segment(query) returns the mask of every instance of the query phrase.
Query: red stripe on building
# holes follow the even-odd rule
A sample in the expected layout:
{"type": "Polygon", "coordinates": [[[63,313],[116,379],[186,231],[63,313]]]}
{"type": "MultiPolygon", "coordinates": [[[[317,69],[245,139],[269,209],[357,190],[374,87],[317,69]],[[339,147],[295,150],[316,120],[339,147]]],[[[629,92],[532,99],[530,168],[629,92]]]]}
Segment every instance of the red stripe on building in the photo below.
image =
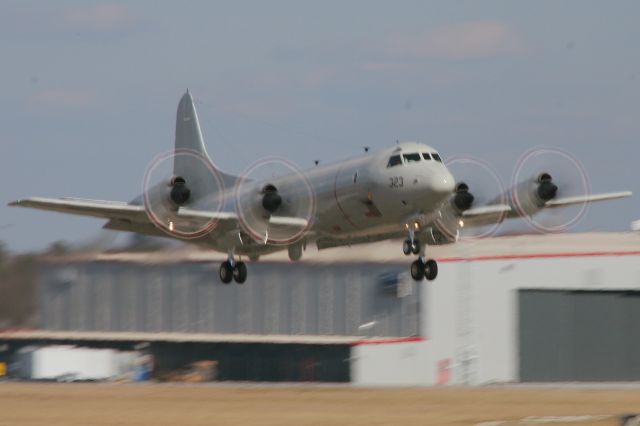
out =
{"type": "Polygon", "coordinates": [[[640,250],[636,251],[612,251],[588,252],[549,253],[527,254],[501,255],[474,256],[470,257],[455,257],[438,259],[438,262],[452,262],[475,261],[502,260],[534,259],[557,258],[585,257],[608,256],[629,256],[640,255],[640,250]]]}
{"type": "Polygon", "coordinates": [[[422,342],[428,339],[423,337],[417,336],[413,336],[409,337],[388,338],[374,339],[365,339],[352,343],[352,346],[365,345],[392,344],[397,343],[422,342]]]}

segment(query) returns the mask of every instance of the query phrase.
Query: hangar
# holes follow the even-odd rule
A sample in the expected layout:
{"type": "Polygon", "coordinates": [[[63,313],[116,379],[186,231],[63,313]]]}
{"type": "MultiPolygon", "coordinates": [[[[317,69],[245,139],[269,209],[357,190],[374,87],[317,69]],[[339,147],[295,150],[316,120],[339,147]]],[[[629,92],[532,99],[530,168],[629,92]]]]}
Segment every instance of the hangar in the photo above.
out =
{"type": "Polygon", "coordinates": [[[255,272],[245,285],[220,283],[216,271],[219,254],[192,250],[149,253],[88,253],[42,260],[39,276],[37,311],[39,330],[0,332],[0,340],[14,350],[26,344],[53,342],[128,349],[142,345],[158,359],[156,368],[170,368],[199,359],[218,359],[221,379],[238,380],[353,382],[362,385],[415,385],[480,384],[502,382],[597,381],[640,381],[640,235],[632,233],[590,233],[537,236],[509,236],[430,248],[441,265],[437,281],[416,283],[406,274],[406,260],[397,241],[317,252],[309,251],[302,262],[291,263],[281,255],[268,256],[252,266],[255,272]]]}

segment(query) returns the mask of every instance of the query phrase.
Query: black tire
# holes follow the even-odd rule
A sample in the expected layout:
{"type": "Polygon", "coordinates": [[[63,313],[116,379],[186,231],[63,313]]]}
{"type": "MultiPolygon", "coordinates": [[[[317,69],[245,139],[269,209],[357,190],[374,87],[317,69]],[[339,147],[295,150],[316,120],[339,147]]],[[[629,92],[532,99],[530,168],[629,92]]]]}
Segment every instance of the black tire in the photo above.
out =
{"type": "Polygon", "coordinates": [[[234,273],[234,270],[231,265],[228,261],[226,261],[220,264],[219,275],[220,279],[224,284],[228,284],[232,281],[234,273]]]}
{"type": "Polygon", "coordinates": [[[288,255],[290,260],[293,261],[297,261],[301,259],[303,254],[303,245],[300,243],[295,243],[292,245],[288,246],[288,255]]]}
{"type": "Polygon", "coordinates": [[[412,253],[417,255],[418,254],[420,253],[420,243],[418,240],[414,240],[412,246],[411,244],[411,249],[412,253]]]}
{"type": "Polygon", "coordinates": [[[405,240],[403,243],[403,253],[408,256],[409,255],[412,253],[412,248],[411,241],[409,240],[405,240]]]}
{"type": "Polygon", "coordinates": [[[234,269],[233,270],[233,278],[237,284],[242,284],[246,281],[247,277],[247,268],[244,262],[237,262],[234,269]]]}
{"type": "Polygon", "coordinates": [[[412,261],[411,267],[410,269],[412,278],[416,281],[422,281],[424,277],[425,270],[425,266],[423,262],[419,259],[413,262],[412,261]]]}
{"type": "Polygon", "coordinates": [[[424,275],[427,280],[430,281],[434,280],[437,277],[438,273],[438,266],[436,261],[432,259],[430,259],[426,261],[424,268],[424,275]]]}

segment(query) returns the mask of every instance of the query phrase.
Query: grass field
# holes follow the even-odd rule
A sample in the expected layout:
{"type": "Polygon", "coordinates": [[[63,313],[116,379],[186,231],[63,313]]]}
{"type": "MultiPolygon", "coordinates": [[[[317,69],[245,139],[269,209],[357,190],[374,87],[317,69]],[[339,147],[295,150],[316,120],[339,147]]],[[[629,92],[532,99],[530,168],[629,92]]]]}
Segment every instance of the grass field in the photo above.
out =
{"type": "Polygon", "coordinates": [[[611,415],[601,419],[569,418],[574,422],[558,421],[544,424],[619,425],[619,414],[640,411],[640,389],[588,389],[500,387],[481,388],[403,389],[360,389],[347,387],[219,385],[105,384],[33,384],[0,382],[0,426],[15,425],[35,426],[44,425],[226,425],[248,424],[271,425],[467,425],[496,421],[495,425],[527,424],[521,419],[531,416],[562,416],[611,415]]]}

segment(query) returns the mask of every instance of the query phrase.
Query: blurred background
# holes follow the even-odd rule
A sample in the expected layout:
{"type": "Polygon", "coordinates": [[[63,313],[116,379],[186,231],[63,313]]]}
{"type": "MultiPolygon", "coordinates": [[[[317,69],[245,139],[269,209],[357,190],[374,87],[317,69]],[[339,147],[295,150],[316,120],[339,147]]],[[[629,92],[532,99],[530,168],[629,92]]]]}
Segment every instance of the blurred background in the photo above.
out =
{"type": "Polygon", "coordinates": [[[407,275],[399,242],[310,254],[310,261],[292,265],[277,255],[257,264],[250,283],[226,286],[218,281],[216,267],[226,257],[155,239],[100,231],[100,220],[6,207],[7,202],[30,196],[69,196],[128,201],[141,193],[144,170],[154,157],[173,146],[176,104],[188,87],[194,95],[209,154],[220,169],[239,174],[256,160],[273,154],[288,158],[302,168],[362,154],[364,145],[376,150],[407,139],[429,143],[447,159],[464,154],[487,161],[507,185],[521,156],[536,145],[564,150],[583,163],[593,192],[631,190],[640,193],[637,169],[640,101],[639,2],[543,1],[529,3],[494,1],[211,2],[5,1],[0,5],[0,53],[2,60],[0,123],[0,344],[0,372],[16,378],[44,380],[232,380],[352,382],[360,384],[476,384],[525,381],[640,381],[638,235],[627,230],[640,213],[637,197],[593,206],[568,234],[527,236],[533,231],[522,221],[501,228],[500,238],[435,248],[432,255],[443,263],[437,282],[417,285],[407,275]],[[102,369],[75,370],[81,358],[102,369]]]}

